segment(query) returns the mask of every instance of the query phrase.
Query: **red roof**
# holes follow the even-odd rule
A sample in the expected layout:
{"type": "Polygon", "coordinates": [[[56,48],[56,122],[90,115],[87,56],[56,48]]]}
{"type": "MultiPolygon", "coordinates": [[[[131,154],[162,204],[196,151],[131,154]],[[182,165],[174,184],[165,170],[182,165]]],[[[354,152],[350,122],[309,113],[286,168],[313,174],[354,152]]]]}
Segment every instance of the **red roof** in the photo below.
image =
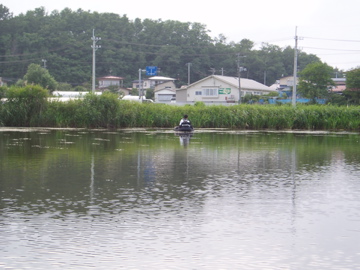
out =
{"type": "Polygon", "coordinates": [[[337,86],[333,87],[331,91],[334,92],[341,92],[345,90],[346,90],[346,85],[335,85],[337,86]]]}

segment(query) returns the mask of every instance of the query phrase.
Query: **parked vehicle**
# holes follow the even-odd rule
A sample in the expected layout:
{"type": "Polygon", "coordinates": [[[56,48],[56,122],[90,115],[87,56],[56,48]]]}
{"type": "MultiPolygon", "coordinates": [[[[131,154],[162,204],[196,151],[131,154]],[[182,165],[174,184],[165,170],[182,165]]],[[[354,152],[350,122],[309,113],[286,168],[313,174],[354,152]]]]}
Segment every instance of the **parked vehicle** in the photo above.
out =
{"type": "Polygon", "coordinates": [[[153,103],[153,100],[144,98],[141,99],[139,96],[126,95],[121,99],[124,100],[139,102],[148,103],[153,103]]]}

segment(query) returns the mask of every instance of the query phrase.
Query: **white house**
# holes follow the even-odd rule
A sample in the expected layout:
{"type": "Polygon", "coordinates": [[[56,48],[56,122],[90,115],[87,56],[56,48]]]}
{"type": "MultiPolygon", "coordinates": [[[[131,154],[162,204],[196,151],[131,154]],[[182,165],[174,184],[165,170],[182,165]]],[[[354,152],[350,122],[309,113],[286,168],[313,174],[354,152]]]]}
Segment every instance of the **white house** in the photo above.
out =
{"type": "MultiPolygon", "coordinates": [[[[141,79],[142,83],[142,89],[155,89],[156,86],[160,84],[162,84],[169,81],[175,81],[176,79],[168,77],[158,76],[154,76],[152,77],[147,78],[143,78],[141,79]]],[[[134,88],[138,89],[139,87],[139,80],[134,80],[132,83],[132,88],[134,88]]]]}
{"type": "Polygon", "coordinates": [[[99,87],[100,89],[107,88],[110,86],[114,86],[123,87],[123,82],[124,78],[123,77],[111,76],[104,76],[106,77],[102,77],[98,78],[99,83],[99,87]]]}
{"type": "Polygon", "coordinates": [[[176,86],[174,82],[175,79],[171,78],[167,78],[167,80],[157,81],[157,82],[154,89],[154,94],[155,102],[162,103],[170,103],[173,97],[174,99],[176,95],[176,86]]]}
{"type": "MultiPolygon", "coordinates": [[[[189,85],[176,90],[176,102],[191,103],[199,101],[206,103],[233,103],[239,101],[239,78],[235,77],[216,75],[212,75],[189,85]]],[[[269,94],[269,93],[277,91],[265,85],[250,79],[240,78],[241,98],[248,94],[257,95],[269,94]]]]}
{"type": "MultiPolygon", "coordinates": [[[[149,89],[154,88],[155,84],[155,81],[151,81],[150,79],[146,78],[141,80],[142,82],[142,87],[140,88],[145,89],[149,89]]],[[[139,89],[139,80],[135,80],[133,81],[132,82],[132,88],[139,89]]]]}
{"type": "Polygon", "coordinates": [[[160,103],[170,103],[172,98],[176,97],[176,87],[174,82],[176,79],[168,77],[158,76],[153,76],[155,77],[150,77],[149,80],[153,82],[154,86],[154,98],[155,102],[160,103]]]}
{"type": "MultiPolygon", "coordinates": [[[[270,87],[277,89],[275,90],[286,91],[291,91],[294,85],[294,77],[292,76],[286,76],[288,77],[283,77],[276,81],[276,83],[270,87]]],[[[299,79],[297,76],[296,82],[297,86],[299,82],[299,79]]]]}

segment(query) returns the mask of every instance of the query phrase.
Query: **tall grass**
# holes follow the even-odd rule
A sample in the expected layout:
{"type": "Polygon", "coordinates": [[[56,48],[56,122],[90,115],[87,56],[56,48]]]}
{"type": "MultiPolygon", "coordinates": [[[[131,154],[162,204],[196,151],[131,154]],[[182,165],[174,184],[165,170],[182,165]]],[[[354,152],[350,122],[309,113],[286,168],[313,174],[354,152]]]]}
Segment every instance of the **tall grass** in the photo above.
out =
{"type": "Polygon", "coordinates": [[[84,99],[74,100],[65,103],[58,101],[48,101],[46,93],[42,89],[32,86],[21,89],[13,89],[7,93],[8,102],[0,105],[0,125],[9,126],[37,126],[60,127],[95,128],[127,128],[142,127],[173,128],[184,114],[188,114],[193,126],[197,128],[262,129],[270,129],[281,130],[285,129],[316,130],[360,130],[360,106],[344,107],[321,105],[298,105],[294,107],[286,105],[279,106],[273,105],[242,105],[224,106],[220,105],[208,106],[202,104],[179,106],[173,106],[165,104],[142,103],[119,100],[116,95],[108,93],[99,96],[91,94],[86,95],[84,99]]]}
{"type": "Polygon", "coordinates": [[[8,89],[6,95],[7,101],[1,105],[0,116],[1,118],[0,123],[6,126],[35,126],[40,125],[42,115],[46,109],[47,103],[48,91],[39,86],[35,85],[28,85],[24,87],[12,87],[8,89]]]}

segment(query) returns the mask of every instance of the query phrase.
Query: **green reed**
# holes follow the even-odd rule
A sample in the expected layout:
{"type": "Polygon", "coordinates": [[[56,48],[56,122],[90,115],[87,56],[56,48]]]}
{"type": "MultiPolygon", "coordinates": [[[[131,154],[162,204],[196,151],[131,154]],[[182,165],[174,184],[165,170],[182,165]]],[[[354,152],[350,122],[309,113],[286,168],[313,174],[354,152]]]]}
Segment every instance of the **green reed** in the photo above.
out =
{"type": "Polygon", "coordinates": [[[285,130],[360,130],[360,106],[345,107],[322,105],[303,105],[299,104],[295,107],[288,105],[248,105],[244,104],[231,106],[217,105],[206,106],[203,102],[193,105],[176,106],[167,104],[143,103],[119,100],[115,94],[105,93],[101,95],[88,94],[82,99],[72,100],[68,102],[48,101],[47,96],[43,90],[33,86],[28,88],[14,89],[7,93],[8,102],[0,105],[0,125],[7,126],[32,126],[55,127],[98,128],[134,128],[138,127],[155,128],[172,128],[177,125],[184,114],[188,114],[194,128],[218,128],[241,129],[253,129],[260,130],[264,129],[285,130]]]}
{"type": "Polygon", "coordinates": [[[46,110],[47,104],[48,91],[39,86],[35,85],[28,85],[24,87],[12,87],[7,90],[6,95],[7,101],[3,103],[1,101],[0,116],[0,123],[6,126],[36,126],[40,124],[42,115],[46,110]]]}

